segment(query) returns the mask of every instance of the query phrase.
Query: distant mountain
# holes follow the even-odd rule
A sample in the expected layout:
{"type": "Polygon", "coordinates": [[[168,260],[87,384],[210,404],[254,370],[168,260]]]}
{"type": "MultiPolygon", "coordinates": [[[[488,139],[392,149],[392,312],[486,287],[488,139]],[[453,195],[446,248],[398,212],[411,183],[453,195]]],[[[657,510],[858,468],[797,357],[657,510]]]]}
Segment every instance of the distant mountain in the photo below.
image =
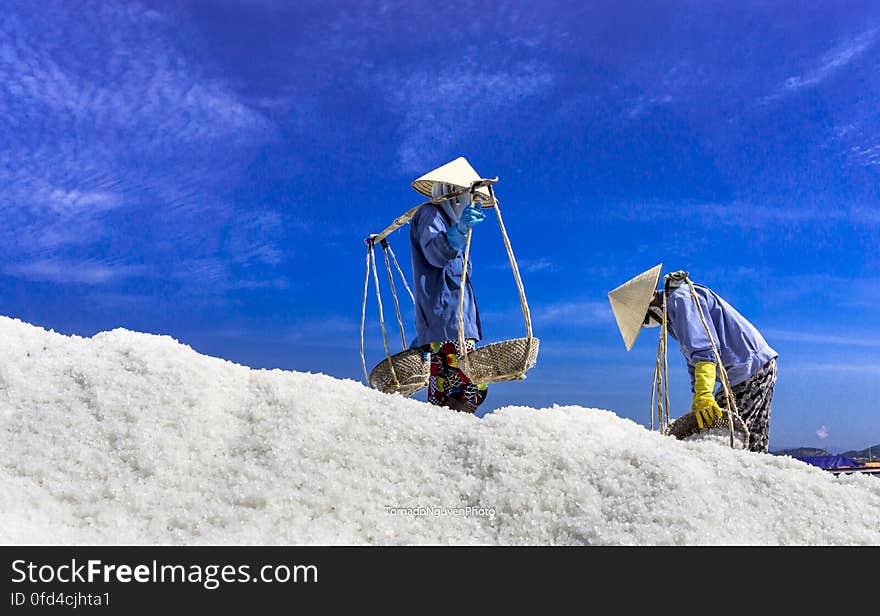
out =
{"type": "Polygon", "coordinates": [[[871,459],[874,461],[880,461],[880,444],[861,450],[853,450],[842,453],[841,455],[850,458],[854,460],[863,462],[871,459]]]}
{"type": "Polygon", "coordinates": [[[821,448],[803,447],[773,451],[769,452],[774,455],[787,455],[793,457],[822,456],[840,455],[856,461],[863,462],[870,459],[874,461],[880,461],[880,444],[861,450],[850,450],[836,455],[821,448]]]}
{"type": "MultiPolygon", "coordinates": [[[[771,451],[770,453],[774,455],[785,455],[793,457],[822,456],[827,456],[834,455],[823,449],[806,447],[801,447],[799,448],[788,449],[777,451],[771,451]]],[[[847,455],[846,453],[841,455],[847,455]]]]}

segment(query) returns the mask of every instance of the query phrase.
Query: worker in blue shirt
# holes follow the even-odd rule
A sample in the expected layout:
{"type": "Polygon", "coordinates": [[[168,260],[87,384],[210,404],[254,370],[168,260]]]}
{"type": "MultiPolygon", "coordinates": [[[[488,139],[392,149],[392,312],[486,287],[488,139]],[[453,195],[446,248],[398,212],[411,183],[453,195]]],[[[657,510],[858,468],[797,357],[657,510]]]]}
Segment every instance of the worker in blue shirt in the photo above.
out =
{"type": "Polygon", "coordinates": [[[459,368],[459,359],[465,353],[473,350],[482,336],[480,317],[471,281],[471,266],[470,262],[464,290],[462,290],[463,250],[468,230],[484,220],[480,202],[472,203],[469,193],[443,200],[443,196],[458,191],[461,187],[436,181],[432,187],[432,198],[440,203],[430,203],[420,208],[411,222],[410,237],[414,282],[415,315],[417,335],[410,346],[430,353],[431,367],[428,390],[428,399],[432,404],[449,407],[457,411],[473,413],[486,398],[488,387],[484,384],[474,384],[459,368]],[[459,295],[463,293],[463,324],[466,349],[459,349],[459,295]]]}
{"type": "Polygon", "coordinates": [[[751,323],[722,297],[704,285],[693,284],[696,302],[687,281],[687,272],[679,271],[667,275],[662,289],[656,289],[661,266],[657,266],[609,293],[628,351],[634,341],[640,327],[661,326],[665,298],[668,332],[678,343],[689,369],[693,394],[691,408],[701,429],[711,425],[723,414],[719,404],[725,404],[725,393],[721,386],[715,394],[716,383],[721,380],[717,366],[721,362],[726,372],[737,411],[749,430],[749,451],[768,452],[771,405],[777,374],[777,353],[751,323]],[[642,314],[641,322],[637,327],[630,315],[642,314]],[[641,311],[637,308],[642,298],[648,300],[641,311]],[[698,302],[705,320],[704,324],[697,307],[698,302]],[[712,341],[720,356],[716,356],[712,341]],[[622,297],[626,307],[619,302],[622,297]]]}

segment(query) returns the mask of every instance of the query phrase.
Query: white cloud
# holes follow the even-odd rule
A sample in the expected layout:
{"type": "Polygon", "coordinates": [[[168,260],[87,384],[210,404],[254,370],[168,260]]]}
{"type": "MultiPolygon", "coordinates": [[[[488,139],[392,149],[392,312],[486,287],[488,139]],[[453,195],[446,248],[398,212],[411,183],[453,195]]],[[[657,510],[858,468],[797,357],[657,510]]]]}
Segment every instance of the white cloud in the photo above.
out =
{"type": "MultiPolygon", "coordinates": [[[[765,299],[772,304],[788,304],[802,301],[806,298],[818,299],[839,309],[859,309],[866,314],[873,314],[880,300],[880,277],[852,278],[825,273],[804,275],[775,275],[772,279],[772,283],[765,286],[765,299]],[[817,295],[818,290],[822,293],[817,295]]],[[[870,343],[871,337],[863,338],[870,343]]]]}
{"type": "Polygon", "coordinates": [[[788,204],[758,204],[748,200],[726,202],[680,203],[647,203],[625,204],[609,209],[613,215],[628,220],[639,221],[661,219],[679,215],[683,207],[687,207],[690,216],[712,226],[721,225],[749,230],[760,229],[770,229],[775,230],[819,222],[826,224],[842,223],[872,226],[880,225],[880,216],[875,208],[862,205],[841,203],[833,205],[822,203],[800,203],[795,206],[788,204]]]}
{"type": "Polygon", "coordinates": [[[94,291],[89,294],[89,298],[100,305],[118,310],[129,310],[135,307],[146,307],[155,303],[155,298],[146,295],[142,295],[120,292],[114,292],[109,291],[94,291]]]}
{"type": "Polygon", "coordinates": [[[765,103],[782,97],[786,94],[815,87],[858,59],[876,42],[878,29],[873,29],[849,38],[824,54],[810,69],[799,75],[788,77],[781,86],[777,92],[765,98],[765,103]]]}
{"type": "Polygon", "coordinates": [[[123,279],[146,274],[147,268],[140,265],[116,264],[92,260],[75,261],[55,259],[46,259],[31,262],[9,265],[3,269],[6,274],[15,277],[36,281],[44,281],[65,284],[78,284],[97,285],[114,282],[123,279]]]}
{"type": "Polygon", "coordinates": [[[534,62],[520,63],[505,71],[484,71],[470,66],[464,66],[405,74],[383,74],[375,78],[390,95],[389,103],[401,113],[400,135],[402,139],[398,151],[399,163],[402,171],[409,173],[425,171],[437,164],[439,159],[450,154],[452,148],[471,139],[479,139],[488,125],[498,123],[498,115],[525,99],[538,95],[553,83],[553,75],[543,66],[534,62]]]}
{"type": "Polygon", "coordinates": [[[630,119],[636,119],[648,114],[654,109],[661,106],[670,104],[673,100],[670,95],[664,95],[662,96],[656,96],[652,97],[640,96],[634,101],[632,101],[626,115],[630,119]]]}
{"type": "MultiPolygon", "coordinates": [[[[282,261],[283,253],[273,240],[284,227],[284,222],[278,213],[270,211],[252,213],[233,227],[230,233],[228,245],[234,255],[234,261],[241,264],[260,263],[275,265],[282,261]]],[[[304,227],[302,222],[292,221],[291,227],[304,227]]]]}
{"type": "MultiPolygon", "coordinates": [[[[285,341],[306,344],[321,344],[335,347],[341,343],[343,347],[349,345],[358,340],[360,328],[360,322],[350,318],[337,315],[328,315],[324,317],[307,318],[297,321],[293,326],[280,333],[279,337],[285,341]]],[[[378,323],[371,321],[369,315],[365,335],[367,340],[366,347],[373,350],[382,349],[382,345],[378,337],[378,323]]],[[[386,323],[388,327],[388,339],[393,349],[399,345],[399,331],[396,324],[386,323]]],[[[414,332],[408,331],[410,336],[414,332]]]]}
{"type": "MultiPolygon", "coordinates": [[[[222,241],[226,222],[236,216],[227,192],[253,153],[274,134],[271,122],[245,102],[226,81],[209,73],[194,57],[182,51],[182,39],[191,27],[186,21],[172,20],[135,2],[80,5],[58,3],[43,13],[26,10],[3,12],[0,21],[0,184],[5,188],[0,195],[0,268],[4,258],[18,274],[87,282],[118,279],[119,270],[105,271],[97,265],[81,274],[60,273],[64,259],[76,262],[83,246],[106,244],[126,233],[135,220],[162,226],[161,240],[184,252],[222,241]],[[201,226],[198,237],[190,232],[196,222],[201,226]]],[[[271,245],[246,243],[242,260],[278,261],[271,245]]],[[[132,231],[127,237],[127,249],[140,240],[132,231]]],[[[237,259],[236,245],[227,250],[237,259]]],[[[142,247],[152,251],[154,242],[142,247]]]]}
{"type": "Polygon", "coordinates": [[[816,434],[818,438],[822,440],[826,439],[829,435],[830,431],[828,427],[823,424],[817,431],[816,429],[816,434]]]}
{"type": "Polygon", "coordinates": [[[241,261],[236,258],[230,259],[225,257],[211,256],[186,259],[174,264],[168,273],[169,277],[186,287],[188,291],[203,296],[221,294],[231,291],[245,291],[257,289],[267,289],[286,290],[291,287],[291,282],[286,276],[278,276],[263,278],[253,278],[248,276],[247,269],[240,272],[233,271],[234,267],[249,263],[251,255],[246,259],[241,261]]]}
{"type": "Polygon", "coordinates": [[[285,277],[276,277],[278,278],[263,280],[256,280],[240,279],[231,281],[228,288],[242,290],[269,288],[283,290],[290,288],[290,281],[285,277]]]}
{"type": "Polygon", "coordinates": [[[849,218],[847,212],[841,208],[836,209],[824,208],[814,205],[805,204],[796,208],[792,207],[765,205],[758,205],[747,202],[735,202],[731,203],[710,203],[695,207],[694,211],[706,218],[718,223],[747,229],[781,225],[785,226],[811,222],[821,220],[825,222],[849,218]]]}
{"type": "Polygon", "coordinates": [[[880,166],[880,144],[865,146],[852,146],[851,150],[851,154],[862,166],[880,166]]]}
{"type": "Polygon", "coordinates": [[[880,339],[861,336],[850,336],[815,334],[806,332],[768,329],[763,331],[769,339],[796,342],[827,345],[851,346],[868,347],[880,347],[880,339]]]}
{"type": "Polygon", "coordinates": [[[70,190],[55,188],[48,196],[47,202],[57,213],[79,215],[114,209],[122,204],[122,195],[107,191],[81,191],[76,189],[70,190]]]}
{"type": "Polygon", "coordinates": [[[613,316],[608,302],[588,301],[573,301],[571,302],[562,302],[536,307],[533,312],[535,322],[543,324],[559,324],[569,326],[591,326],[609,323],[613,321],[613,316]]]}
{"type": "MultiPolygon", "coordinates": [[[[533,273],[542,272],[552,272],[557,270],[558,268],[555,263],[548,259],[543,257],[533,259],[518,259],[517,262],[518,267],[521,272],[533,273]]],[[[509,269],[510,267],[509,262],[496,266],[499,269],[509,269]]]]}
{"type": "MultiPolygon", "coordinates": [[[[874,105],[859,105],[846,121],[831,128],[828,136],[827,147],[840,150],[841,155],[846,161],[850,165],[872,168],[880,167],[880,137],[876,124],[876,110],[874,105]]],[[[866,208],[873,214],[873,218],[877,219],[877,208],[866,208]]]]}
{"type": "Polygon", "coordinates": [[[880,375],[880,364],[850,363],[810,363],[806,364],[795,364],[790,366],[790,369],[797,371],[806,371],[822,373],[838,373],[860,375],[880,375]]]}

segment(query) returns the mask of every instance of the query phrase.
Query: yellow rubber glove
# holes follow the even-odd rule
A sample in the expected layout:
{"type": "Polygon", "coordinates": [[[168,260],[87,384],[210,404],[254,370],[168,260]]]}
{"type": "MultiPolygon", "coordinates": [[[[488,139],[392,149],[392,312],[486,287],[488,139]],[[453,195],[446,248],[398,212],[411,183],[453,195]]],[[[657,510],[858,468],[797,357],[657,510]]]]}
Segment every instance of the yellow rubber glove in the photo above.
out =
{"type": "Polygon", "coordinates": [[[695,367],[694,374],[695,378],[694,385],[694,394],[691,409],[696,417],[699,430],[712,425],[716,419],[722,417],[722,410],[718,405],[713,395],[716,378],[716,366],[714,362],[698,362],[695,367]]]}

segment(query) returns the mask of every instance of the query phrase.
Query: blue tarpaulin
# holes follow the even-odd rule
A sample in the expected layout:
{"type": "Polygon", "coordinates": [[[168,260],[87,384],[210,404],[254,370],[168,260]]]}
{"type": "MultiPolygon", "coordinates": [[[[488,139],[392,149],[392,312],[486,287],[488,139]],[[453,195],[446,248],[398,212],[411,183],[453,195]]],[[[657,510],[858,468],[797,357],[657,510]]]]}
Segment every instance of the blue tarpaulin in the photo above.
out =
{"type": "Polygon", "coordinates": [[[795,458],[806,463],[823,469],[827,469],[847,467],[860,467],[864,465],[846,457],[837,455],[830,456],[811,456],[797,457],[795,458]]]}

